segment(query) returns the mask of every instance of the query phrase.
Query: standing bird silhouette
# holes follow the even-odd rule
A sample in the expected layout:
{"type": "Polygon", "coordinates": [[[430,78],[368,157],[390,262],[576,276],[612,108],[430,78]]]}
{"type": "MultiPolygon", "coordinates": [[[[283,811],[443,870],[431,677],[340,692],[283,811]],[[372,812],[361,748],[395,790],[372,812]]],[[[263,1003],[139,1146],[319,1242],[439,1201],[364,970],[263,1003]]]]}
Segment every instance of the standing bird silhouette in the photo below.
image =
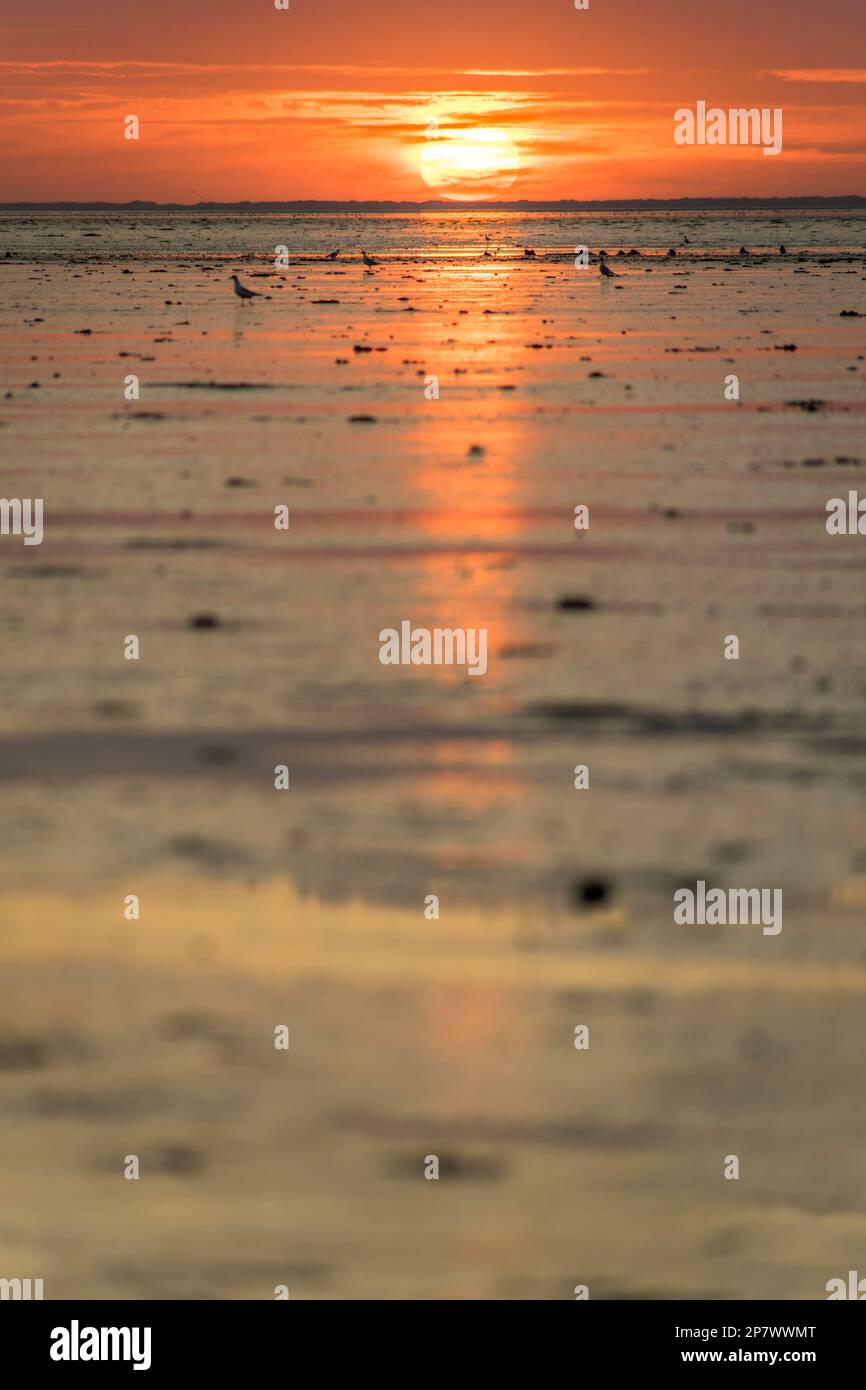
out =
{"type": "Polygon", "coordinates": [[[234,272],[231,277],[234,287],[235,294],[241,299],[242,303],[254,297],[260,297],[260,293],[256,291],[252,291],[241,283],[237,275],[234,272]]]}
{"type": "Polygon", "coordinates": [[[365,265],[370,268],[379,263],[375,258],[370,257],[366,251],[362,249],[362,258],[365,265]]]}
{"type": "Polygon", "coordinates": [[[335,260],[339,255],[339,249],[325,255],[324,259],[331,261],[335,260]]]}
{"type": "Polygon", "coordinates": [[[602,277],[609,278],[616,278],[616,273],[609,268],[604,260],[599,260],[599,270],[602,277]]]}

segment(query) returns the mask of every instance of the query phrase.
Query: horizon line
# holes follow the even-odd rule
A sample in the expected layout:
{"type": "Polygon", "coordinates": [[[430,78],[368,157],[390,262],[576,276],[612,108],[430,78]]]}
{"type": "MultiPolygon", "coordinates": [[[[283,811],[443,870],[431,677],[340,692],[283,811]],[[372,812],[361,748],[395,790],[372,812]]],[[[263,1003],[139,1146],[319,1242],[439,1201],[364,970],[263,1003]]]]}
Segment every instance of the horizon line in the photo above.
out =
{"type": "Polygon", "coordinates": [[[292,211],[386,211],[409,212],[434,211],[468,212],[491,211],[587,211],[656,209],[660,210],[693,209],[795,208],[866,207],[866,196],[853,194],[823,195],[804,194],[783,196],[751,196],[736,197],[688,196],[676,198],[572,199],[471,200],[321,199],[202,200],[194,203],[164,202],[137,199],[120,202],[101,200],[60,200],[0,202],[0,212],[37,211],[191,211],[241,210],[292,211]]]}

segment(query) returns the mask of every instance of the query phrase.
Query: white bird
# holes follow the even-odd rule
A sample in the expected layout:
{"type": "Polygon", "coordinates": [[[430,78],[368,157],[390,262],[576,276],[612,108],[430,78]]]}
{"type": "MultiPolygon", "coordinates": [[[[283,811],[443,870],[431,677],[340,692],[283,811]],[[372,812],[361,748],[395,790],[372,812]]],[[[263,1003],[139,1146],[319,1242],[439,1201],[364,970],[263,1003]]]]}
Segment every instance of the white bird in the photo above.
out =
{"type": "Polygon", "coordinates": [[[242,303],[254,297],[260,297],[260,293],[256,291],[252,291],[241,283],[237,275],[234,272],[231,277],[234,287],[235,294],[241,299],[242,303]]]}

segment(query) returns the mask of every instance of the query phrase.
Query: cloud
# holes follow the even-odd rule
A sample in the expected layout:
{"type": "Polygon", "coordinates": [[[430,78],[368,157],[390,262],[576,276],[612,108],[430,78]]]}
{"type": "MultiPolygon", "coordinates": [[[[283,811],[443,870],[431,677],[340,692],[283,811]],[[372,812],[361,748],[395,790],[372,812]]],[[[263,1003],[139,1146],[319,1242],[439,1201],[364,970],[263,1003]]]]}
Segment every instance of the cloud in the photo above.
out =
{"type": "Polygon", "coordinates": [[[765,77],[771,77],[793,82],[843,83],[866,84],[866,69],[843,69],[821,68],[819,69],[800,69],[770,70],[759,74],[765,77]]]}
{"type": "Polygon", "coordinates": [[[638,76],[648,74],[650,70],[645,68],[631,69],[622,69],[602,67],[587,67],[583,68],[510,69],[476,69],[452,70],[456,75],[459,71],[468,76],[519,77],[523,78],[552,77],[621,76],[638,76]]]}
{"type": "Polygon", "coordinates": [[[117,72],[144,71],[158,73],[192,72],[218,72],[235,74],[241,72],[279,73],[286,72],[335,73],[354,75],[372,74],[429,75],[448,73],[455,75],[556,76],[638,75],[647,73],[648,69],[623,69],[603,67],[573,67],[532,69],[413,67],[401,65],[323,64],[269,64],[256,63],[208,64],[137,60],[92,61],[88,60],[48,60],[42,61],[0,60],[0,70],[13,74],[31,75],[53,71],[64,72],[117,72]]]}

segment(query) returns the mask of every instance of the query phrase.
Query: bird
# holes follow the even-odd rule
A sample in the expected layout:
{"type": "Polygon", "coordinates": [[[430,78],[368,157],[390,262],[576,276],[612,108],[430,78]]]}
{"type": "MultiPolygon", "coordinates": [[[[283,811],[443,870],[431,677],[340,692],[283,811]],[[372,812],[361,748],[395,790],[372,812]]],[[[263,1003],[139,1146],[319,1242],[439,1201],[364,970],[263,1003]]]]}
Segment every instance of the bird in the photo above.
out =
{"type": "Polygon", "coordinates": [[[741,246],[739,253],[740,255],[744,255],[746,256],[750,254],[745,246],[741,246]]]}
{"type": "Polygon", "coordinates": [[[787,250],[784,244],[781,244],[779,248],[779,252],[782,256],[787,254],[787,250]]]}
{"type": "Polygon", "coordinates": [[[323,258],[330,261],[336,260],[339,255],[339,250],[335,250],[327,255],[323,258]]]}
{"type": "Polygon", "coordinates": [[[683,244],[686,245],[690,244],[690,240],[688,236],[684,236],[683,240],[683,244]]]}
{"type": "Polygon", "coordinates": [[[606,259],[608,254],[605,250],[599,250],[598,256],[600,260],[606,259]]]}
{"type": "Polygon", "coordinates": [[[369,268],[379,263],[375,258],[370,257],[366,251],[362,249],[362,257],[364,264],[369,268]]]}
{"type": "Polygon", "coordinates": [[[534,249],[530,247],[524,247],[524,256],[527,258],[534,258],[536,254],[534,249]]]}
{"type": "Polygon", "coordinates": [[[676,257],[676,251],[674,248],[670,248],[668,252],[668,257],[676,257]]]}
{"type": "Polygon", "coordinates": [[[251,298],[256,297],[260,297],[260,293],[256,291],[252,291],[241,283],[237,275],[234,272],[231,277],[234,285],[234,293],[241,299],[242,303],[251,298]]]}
{"type": "Polygon", "coordinates": [[[611,270],[602,259],[599,263],[599,269],[602,277],[612,278],[616,278],[616,273],[611,270]]]}

